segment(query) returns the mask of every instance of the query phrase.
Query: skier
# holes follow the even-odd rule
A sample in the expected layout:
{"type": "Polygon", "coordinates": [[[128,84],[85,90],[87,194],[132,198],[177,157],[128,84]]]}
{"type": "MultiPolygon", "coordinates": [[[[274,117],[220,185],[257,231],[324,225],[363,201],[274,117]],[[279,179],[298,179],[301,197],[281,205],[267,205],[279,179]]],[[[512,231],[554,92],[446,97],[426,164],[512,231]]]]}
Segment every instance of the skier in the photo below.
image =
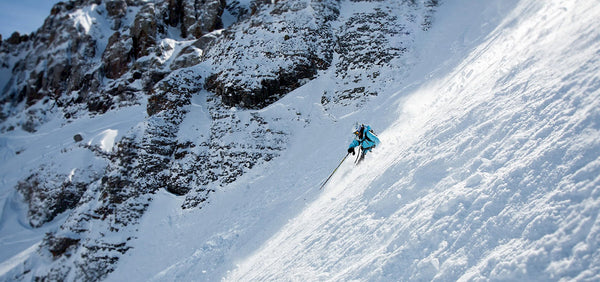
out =
{"type": "Polygon", "coordinates": [[[377,146],[381,142],[378,138],[373,132],[373,131],[369,125],[360,124],[354,132],[355,138],[350,144],[348,149],[348,153],[355,155],[355,147],[359,147],[360,153],[361,154],[357,162],[357,164],[361,162],[364,158],[366,153],[370,151],[377,146]]]}

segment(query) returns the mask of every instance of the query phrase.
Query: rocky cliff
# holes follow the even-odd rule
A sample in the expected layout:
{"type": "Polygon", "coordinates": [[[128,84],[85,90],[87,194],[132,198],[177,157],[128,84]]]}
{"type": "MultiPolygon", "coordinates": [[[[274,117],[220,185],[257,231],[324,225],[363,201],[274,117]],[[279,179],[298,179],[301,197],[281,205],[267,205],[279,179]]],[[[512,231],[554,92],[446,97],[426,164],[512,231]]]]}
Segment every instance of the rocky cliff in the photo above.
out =
{"type": "MultiPolygon", "coordinates": [[[[71,150],[85,150],[95,160],[69,173],[60,171],[58,159],[44,159],[14,185],[28,205],[28,223],[37,229],[65,212],[67,216],[58,229],[47,234],[40,245],[36,258],[30,258],[7,274],[3,279],[68,280],[101,280],[116,267],[119,258],[131,248],[130,242],[135,239],[136,225],[152,201],[152,195],[162,189],[184,198],[182,209],[199,208],[210,201],[210,194],[235,181],[246,172],[279,156],[285,148],[290,134],[279,118],[262,116],[260,109],[266,107],[321,73],[331,73],[335,91],[318,93],[325,112],[347,107],[360,107],[361,103],[381,90],[362,87],[361,81],[387,81],[379,75],[381,68],[397,68],[404,53],[409,52],[416,33],[428,30],[436,4],[436,0],[344,1],[324,0],[227,2],[216,0],[199,1],[185,0],[153,1],[131,0],[77,0],[57,4],[40,29],[29,35],[14,34],[0,44],[0,130],[5,133],[21,130],[33,134],[50,119],[58,119],[63,126],[86,117],[102,115],[135,106],[144,106],[143,122],[132,128],[118,140],[112,150],[105,150],[86,141],[85,136],[73,136],[74,142],[61,150],[66,154],[71,150]],[[210,117],[201,127],[207,130],[197,139],[181,136],[180,130],[195,96],[210,117]],[[369,10],[354,10],[353,5],[360,2],[369,3],[369,10]],[[33,262],[40,259],[46,262],[43,268],[33,262]]],[[[311,122],[298,112],[297,121],[311,122]]]]}

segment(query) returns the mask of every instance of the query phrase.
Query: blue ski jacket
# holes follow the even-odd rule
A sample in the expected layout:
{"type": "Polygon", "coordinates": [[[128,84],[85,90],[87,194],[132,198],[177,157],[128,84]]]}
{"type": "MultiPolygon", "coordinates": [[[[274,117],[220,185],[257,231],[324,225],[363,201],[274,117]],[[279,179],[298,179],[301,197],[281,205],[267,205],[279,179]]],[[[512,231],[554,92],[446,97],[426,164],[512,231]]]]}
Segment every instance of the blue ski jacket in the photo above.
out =
{"type": "Polygon", "coordinates": [[[380,144],[380,141],[377,136],[374,135],[372,131],[370,126],[366,124],[363,128],[363,130],[362,134],[358,134],[354,140],[353,140],[349,146],[349,148],[353,148],[356,147],[360,145],[362,147],[363,151],[367,152],[369,151],[376,146],[380,144]]]}

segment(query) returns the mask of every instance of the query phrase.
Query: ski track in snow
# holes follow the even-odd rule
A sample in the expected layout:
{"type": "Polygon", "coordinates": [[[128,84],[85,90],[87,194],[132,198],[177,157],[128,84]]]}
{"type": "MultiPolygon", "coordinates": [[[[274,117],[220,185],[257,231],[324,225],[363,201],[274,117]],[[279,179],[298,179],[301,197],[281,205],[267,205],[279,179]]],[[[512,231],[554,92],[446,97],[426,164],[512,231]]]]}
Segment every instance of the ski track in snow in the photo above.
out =
{"type": "MultiPolygon", "coordinates": [[[[107,281],[267,281],[271,280],[298,281],[518,280],[523,281],[600,280],[599,246],[600,172],[600,28],[597,19],[600,9],[595,1],[467,1],[457,3],[444,1],[438,9],[432,29],[416,38],[415,53],[404,59],[415,63],[408,76],[368,102],[361,111],[346,113],[324,113],[318,93],[331,88],[331,71],[322,72],[319,77],[259,112],[265,117],[289,119],[290,144],[280,157],[255,168],[213,195],[201,210],[181,210],[182,198],[160,190],[143,218],[129,250],[107,281]],[[360,166],[354,167],[350,155],[321,192],[318,187],[343,157],[354,121],[364,121],[372,125],[383,143],[360,166]],[[298,112],[311,122],[295,122],[298,112]]],[[[65,174],[94,158],[75,145],[67,145],[68,151],[59,152],[79,132],[85,141],[109,150],[125,131],[135,129],[146,106],[142,105],[60,127],[50,122],[33,135],[20,135],[19,131],[0,136],[2,152],[0,244],[2,248],[0,275],[26,259],[47,231],[60,225],[66,214],[37,231],[27,227],[25,211],[12,187],[40,163],[52,159],[63,164],[65,174]]],[[[201,96],[195,96],[178,139],[202,139],[210,121],[201,96]]],[[[361,11],[360,6],[342,8],[344,16],[361,11]]]]}

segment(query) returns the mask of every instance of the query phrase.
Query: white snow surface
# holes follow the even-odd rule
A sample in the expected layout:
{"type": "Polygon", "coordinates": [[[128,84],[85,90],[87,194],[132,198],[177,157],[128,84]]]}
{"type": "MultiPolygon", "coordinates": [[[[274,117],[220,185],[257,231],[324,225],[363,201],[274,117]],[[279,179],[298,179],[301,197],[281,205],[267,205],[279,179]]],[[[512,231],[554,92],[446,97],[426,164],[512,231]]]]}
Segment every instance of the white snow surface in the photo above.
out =
{"type": "MultiPolygon", "coordinates": [[[[144,216],[129,250],[119,261],[116,271],[109,275],[107,281],[313,281],[506,280],[527,281],[600,280],[600,81],[600,5],[595,1],[464,0],[443,2],[437,10],[432,28],[417,38],[414,50],[406,56],[408,76],[387,83],[387,88],[357,111],[346,113],[324,112],[318,94],[332,87],[333,70],[321,72],[318,77],[261,111],[262,116],[287,120],[287,132],[293,132],[288,146],[281,156],[254,168],[209,198],[209,203],[199,209],[181,210],[182,198],[160,190],[144,216]],[[354,156],[349,156],[321,191],[319,185],[343,159],[355,121],[372,125],[382,142],[359,166],[353,166],[354,156]]],[[[26,209],[13,187],[42,161],[61,166],[67,176],[75,167],[101,167],[90,152],[73,141],[73,134],[82,134],[85,142],[109,152],[121,135],[144,122],[144,104],[61,125],[59,117],[32,134],[17,130],[0,135],[0,203],[0,276],[26,259],[48,230],[54,230],[65,218],[60,216],[40,229],[28,228],[25,217],[26,209]]],[[[208,118],[201,96],[196,96],[179,133],[179,139],[200,138],[208,118]]]]}
{"type": "Polygon", "coordinates": [[[599,226],[598,222],[600,171],[599,27],[594,18],[600,10],[594,1],[463,1],[445,3],[439,8],[433,28],[417,40],[413,74],[367,104],[361,111],[334,120],[322,113],[317,98],[310,94],[329,87],[328,72],[263,111],[277,116],[279,109],[292,104],[311,114],[312,122],[307,128],[296,128],[292,144],[283,156],[247,174],[211,199],[211,204],[200,210],[180,211],[180,199],[163,192],[144,218],[136,245],[109,280],[132,279],[161,281],[188,280],[266,281],[365,280],[522,280],[599,279],[599,226]],[[357,168],[349,157],[321,192],[318,185],[342,159],[353,122],[365,121],[377,129],[383,144],[357,168]]]}
{"type": "Polygon", "coordinates": [[[145,116],[145,105],[127,107],[119,111],[112,111],[100,116],[79,118],[77,122],[67,123],[58,115],[54,116],[35,133],[29,133],[19,129],[0,135],[0,212],[0,277],[10,269],[4,266],[13,264],[9,260],[19,259],[23,260],[19,252],[24,251],[31,254],[30,246],[39,244],[45,233],[58,228],[68,215],[64,213],[60,215],[52,222],[36,230],[29,225],[27,218],[27,206],[19,192],[14,189],[19,181],[28,177],[32,172],[36,172],[40,167],[49,166],[60,175],[71,178],[76,170],[84,170],[83,176],[102,172],[106,165],[104,160],[95,156],[85,145],[96,147],[103,151],[111,152],[115,140],[119,140],[127,131],[134,130],[138,124],[142,122],[145,116]],[[73,137],[78,134],[84,139],[77,144],[73,137]]]}

